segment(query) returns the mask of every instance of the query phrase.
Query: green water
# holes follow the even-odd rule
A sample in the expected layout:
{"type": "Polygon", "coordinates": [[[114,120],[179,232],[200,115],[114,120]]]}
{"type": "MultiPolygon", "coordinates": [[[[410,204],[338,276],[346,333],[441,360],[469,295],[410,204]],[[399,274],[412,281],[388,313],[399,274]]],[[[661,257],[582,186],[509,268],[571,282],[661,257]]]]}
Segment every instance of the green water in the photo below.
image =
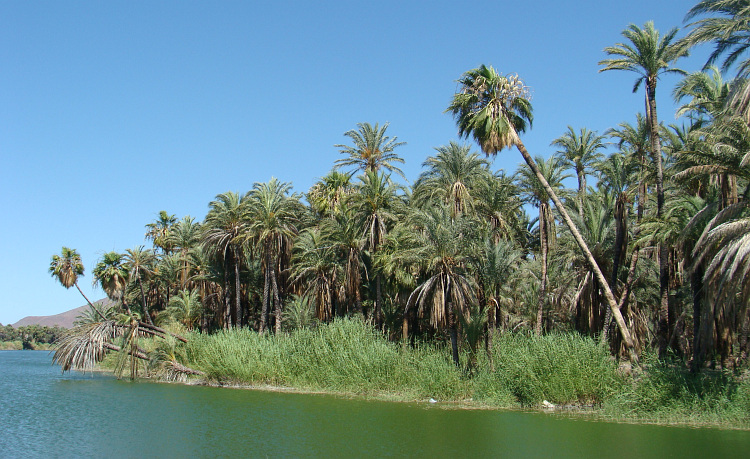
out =
{"type": "Polygon", "coordinates": [[[42,351],[0,351],[0,457],[371,457],[398,456],[421,457],[703,457],[750,457],[750,432],[632,425],[577,420],[537,413],[445,409],[425,403],[406,404],[343,399],[329,396],[255,392],[247,390],[119,381],[104,375],[61,374],[58,367],[52,367],[49,353],[42,351]]]}

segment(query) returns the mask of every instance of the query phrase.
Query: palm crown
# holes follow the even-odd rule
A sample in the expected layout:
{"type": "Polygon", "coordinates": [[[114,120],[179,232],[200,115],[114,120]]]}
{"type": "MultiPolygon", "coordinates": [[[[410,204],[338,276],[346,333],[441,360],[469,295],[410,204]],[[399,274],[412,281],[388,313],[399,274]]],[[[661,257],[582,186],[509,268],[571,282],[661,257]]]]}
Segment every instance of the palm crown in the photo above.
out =
{"type": "Polygon", "coordinates": [[[525,131],[533,122],[532,107],[529,101],[529,90],[516,74],[500,75],[493,67],[483,65],[478,68],[466,72],[458,81],[461,87],[454,97],[446,112],[450,112],[456,120],[459,130],[459,135],[467,138],[470,133],[480,146],[483,152],[488,155],[493,155],[503,149],[517,145],[519,141],[518,134],[525,131]]]}

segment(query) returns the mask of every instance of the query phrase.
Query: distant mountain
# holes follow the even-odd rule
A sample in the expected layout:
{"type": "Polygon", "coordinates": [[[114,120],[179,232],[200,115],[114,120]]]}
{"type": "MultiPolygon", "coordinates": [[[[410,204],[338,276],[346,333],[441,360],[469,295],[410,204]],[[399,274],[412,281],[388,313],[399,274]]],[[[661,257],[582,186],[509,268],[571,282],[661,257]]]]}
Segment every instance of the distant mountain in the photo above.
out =
{"type": "MultiPolygon", "coordinates": [[[[65,328],[72,328],[76,317],[84,313],[89,308],[88,304],[84,305],[59,314],[47,316],[28,316],[11,325],[15,328],[31,325],[36,325],[53,327],[56,325],[65,328]]],[[[108,305],[110,301],[105,299],[94,302],[98,305],[101,304],[108,305]]]]}

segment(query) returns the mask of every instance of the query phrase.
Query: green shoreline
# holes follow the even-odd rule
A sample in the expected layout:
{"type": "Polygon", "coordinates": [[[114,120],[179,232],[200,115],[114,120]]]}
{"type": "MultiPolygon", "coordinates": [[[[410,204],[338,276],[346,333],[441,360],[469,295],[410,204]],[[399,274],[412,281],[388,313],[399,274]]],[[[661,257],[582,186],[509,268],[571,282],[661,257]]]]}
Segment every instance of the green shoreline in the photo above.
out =
{"type": "MultiPolygon", "coordinates": [[[[206,375],[181,378],[185,384],[287,393],[321,394],[354,399],[423,404],[444,409],[521,410],[607,422],[750,430],[750,382],[742,375],[719,372],[692,375],[679,364],[668,365],[646,355],[642,366],[631,374],[622,371],[604,348],[591,339],[571,334],[532,335],[507,333],[495,336],[492,350],[493,368],[484,352],[477,354],[474,370],[470,373],[453,365],[447,347],[425,343],[413,348],[390,342],[363,321],[344,319],[312,329],[301,329],[278,335],[262,335],[246,329],[231,330],[209,335],[190,332],[187,343],[143,340],[148,351],[174,356],[178,362],[206,375]],[[547,400],[558,408],[546,410],[542,403],[547,400]]],[[[164,373],[152,368],[149,381],[166,382],[164,373]]],[[[112,371],[118,354],[110,354],[101,368],[112,371]]],[[[465,348],[461,355],[462,365],[468,362],[469,352],[465,348]]]]}

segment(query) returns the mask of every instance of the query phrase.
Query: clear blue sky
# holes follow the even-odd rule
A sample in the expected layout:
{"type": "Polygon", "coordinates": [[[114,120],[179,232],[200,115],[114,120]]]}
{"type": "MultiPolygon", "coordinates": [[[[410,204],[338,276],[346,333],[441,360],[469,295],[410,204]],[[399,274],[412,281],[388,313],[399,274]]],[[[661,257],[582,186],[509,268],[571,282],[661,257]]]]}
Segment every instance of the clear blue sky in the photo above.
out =
{"type": "MultiPolygon", "coordinates": [[[[643,111],[643,93],[631,94],[635,75],[619,72],[597,73],[604,48],[622,40],[620,33],[630,22],[641,26],[650,19],[662,33],[679,25],[694,1],[675,0],[583,1],[377,1],[262,2],[128,1],[0,1],[0,324],[12,323],[25,316],[54,314],[85,304],[75,288],[67,291],[47,274],[50,257],[66,245],[81,252],[87,273],[79,284],[95,300],[105,295],[91,286],[91,270],[101,254],[144,244],[145,224],[154,220],[160,210],[203,219],[212,198],[225,191],[244,192],[274,176],[304,192],[341,157],[333,144],[348,143],[343,134],[360,122],[390,122],[389,134],[408,144],[396,150],[406,161],[404,171],[411,182],[420,174],[422,162],[439,146],[457,138],[454,122],[444,111],[463,72],[485,63],[504,73],[517,72],[532,89],[535,123],[523,139],[532,154],[547,156],[555,150],[548,145],[569,126],[603,131],[643,111]]],[[[664,78],[658,89],[659,117],[673,123],[675,109],[670,96],[675,78],[664,78]]],[[[507,150],[496,159],[493,166],[513,172],[522,159],[515,150],[507,150]]],[[[705,60],[706,51],[680,63],[685,70],[697,71],[705,60]]]]}

